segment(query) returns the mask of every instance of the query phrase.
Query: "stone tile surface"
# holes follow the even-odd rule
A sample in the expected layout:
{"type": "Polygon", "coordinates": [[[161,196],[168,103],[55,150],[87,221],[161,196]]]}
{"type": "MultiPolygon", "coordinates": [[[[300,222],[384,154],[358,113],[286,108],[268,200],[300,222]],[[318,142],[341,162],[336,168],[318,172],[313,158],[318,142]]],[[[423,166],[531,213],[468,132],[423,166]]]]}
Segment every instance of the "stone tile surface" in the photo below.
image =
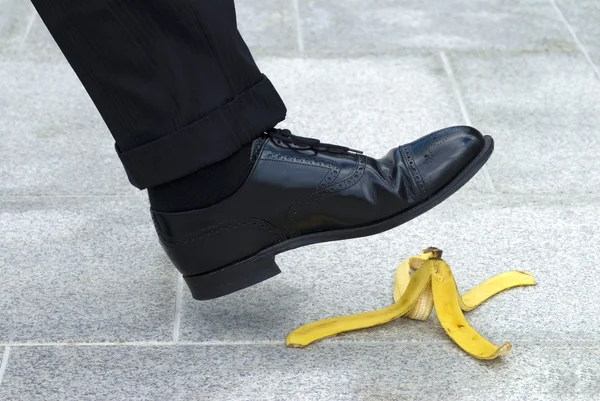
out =
{"type": "Polygon", "coordinates": [[[0,198],[0,250],[0,344],[12,342],[99,341],[111,341],[172,340],[175,305],[175,277],[174,270],[157,244],[146,203],[137,198],[93,197],[15,198],[0,198]]]}
{"type": "Polygon", "coordinates": [[[438,0],[425,2],[416,0],[401,1],[389,0],[349,0],[336,2],[324,0],[300,0],[300,15],[307,54],[389,54],[401,48],[432,49],[496,49],[514,51],[572,51],[576,49],[567,30],[549,2],[544,0],[523,0],[519,1],[481,0],[466,2],[462,0],[438,0]]]}
{"type": "Polygon", "coordinates": [[[555,0],[557,5],[571,26],[572,26],[578,37],[589,53],[596,66],[600,66],[600,26],[598,23],[600,16],[600,2],[593,0],[555,0]]]}
{"type": "Polygon", "coordinates": [[[23,44],[18,55],[15,57],[19,61],[28,61],[38,63],[55,63],[64,61],[65,59],[61,51],[43,22],[40,17],[36,12],[29,32],[26,39],[23,44]]]}
{"type": "Polygon", "coordinates": [[[451,54],[450,59],[473,124],[496,138],[496,152],[489,164],[489,170],[496,186],[501,192],[520,193],[572,194],[595,193],[600,192],[600,177],[597,173],[598,159],[600,152],[600,81],[595,79],[593,71],[582,55],[551,54],[507,55],[508,54],[451,54]]]}
{"type": "Polygon", "coordinates": [[[329,60],[309,59],[283,59],[263,58],[258,60],[259,66],[274,83],[288,108],[288,119],[280,125],[290,126],[299,135],[319,137],[326,141],[361,147],[366,152],[383,154],[392,146],[399,145],[431,131],[450,125],[462,123],[462,117],[451,87],[445,74],[441,60],[437,55],[423,56],[405,56],[392,58],[338,59],[329,60]]]}
{"type": "MultiPolygon", "coordinates": [[[[298,53],[298,45],[295,14],[292,6],[292,2],[287,0],[266,0],[259,2],[248,0],[235,0],[238,28],[251,51],[256,55],[266,54],[287,55],[293,55],[298,53]]],[[[41,19],[36,13],[33,23],[26,39],[19,49],[11,47],[14,59],[38,62],[55,62],[64,60],[64,56],[41,19]]],[[[0,37],[8,35],[3,31],[7,31],[10,37],[18,36],[17,41],[21,40],[25,23],[12,17],[13,18],[5,18],[5,24],[0,18],[0,37]]],[[[25,7],[26,0],[2,0],[5,2],[14,3],[28,12],[25,18],[30,18],[33,12],[32,7],[25,7]]],[[[4,7],[10,9],[9,5],[4,7]]]]}
{"type": "MultiPolygon", "coordinates": [[[[401,261],[430,245],[446,250],[445,258],[453,268],[460,289],[463,293],[493,276],[509,270],[524,270],[532,272],[538,281],[537,287],[515,289],[500,295],[468,314],[471,324],[498,344],[507,341],[553,341],[600,340],[600,318],[593,307],[600,295],[596,280],[589,278],[600,274],[600,267],[586,264],[586,274],[575,274],[582,269],[581,251],[600,242],[600,237],[594,228],[600,217],[600,200],[597,196],[576,198],[488,195],[464,193],[458,194],[435,209],[395,230],[372,237],[307,247],[280,255],[277,260],[284,273],[275,278],[231,296],[208,302],[194,302],[186,289],[183,308],[181,339],[187,341],[211,341],[282,340],[295,328],[319,319],[373,310],[391,305],[394,271],[401,261]]],[[[447,337],[434,315],[426,322],[416,322],[403,319],[375,329],[349,334],[331,341],[446,341],[447,337]]]]}
{"type": "Polygon", "coordinates": [[[151,400],[282,400],[382,400],[472,401],[485,399],[506,400],[595,400],[600,392],[599,369],[600,352],[597,347],[576,344],[524,345],[515,347],[515,355],[495,363],[477,361],[460,354],[452,344],[416,344],[363,344],[323,346],[303,350],[287,349],[281,345],[142,347],[27,347],[13,349],[0,396],[4,400],[117,400],[128,399],[151,400]]]}
{"type": "Polygon", "coordinates": [[[56,65],[38,64],[27,62],[0,62],[0,79],[3,89],[0,93],[0,135],[2,142],[0,149],[0,195],[115,194],[132,195],[138,192],[129,183],[114,148],[114,141],[92,102],[70,67],[64,63],[56,65]]]}
{"type": "Polygon", "coordinates": [[[34,12],[33,5],[27,0],[0,0],[0,58],[4,58],[15,57],[19,50],[26,33],[28,25],[34,12]]]}
{"type": "Polygon", "coordinates": [[[291,55],[298,54],[298,47],[296,17],[293,7],[293,2],[289,0],[263,0],[259,2],[254,0],[235,0],[237,14],[238,28],[253,54],[257,55],[266,54],[291,55]]]}

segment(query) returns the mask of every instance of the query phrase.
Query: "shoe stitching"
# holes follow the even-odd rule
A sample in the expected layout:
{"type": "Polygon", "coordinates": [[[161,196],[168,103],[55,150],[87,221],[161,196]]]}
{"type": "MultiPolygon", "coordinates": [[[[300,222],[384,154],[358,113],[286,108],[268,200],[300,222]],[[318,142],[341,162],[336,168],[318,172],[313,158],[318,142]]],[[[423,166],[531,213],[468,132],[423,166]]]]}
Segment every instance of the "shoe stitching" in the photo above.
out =
{"type": "Polygon", "coordinates": [[[309,165],[317,167],[321,167],[331,169],[338,167],[332,163],[320,161],[313,159],[301,156],[297,156],[283,155],[269,151],[263,156],[263,160],[275,161],[280,162],[297,164],[304,165],[309,165]]]}
{"type": "Polygon", "coordinates": [[[403,149],[401,153],[406,164],[413,182],[414,187],[422,198],[427,196],[427,190],[425,186],[424,182],[417,167],[413,157],[408,146],[404,145],[401,149],[403,149]]]}
{"type": "Polygon", "coordinates": [[[319,190],[330,184],[335,181],[335,180],[338,176],[340,172],[340,168],[336,167],[332,169],[331,169],[328,173],[319,184],[315,189],[319,190]]]}
{"type": "MultiPolygon", "coordinates": [[[[279,160],[270,159],[265,161],[276,162],[277,162],[289,164],[306,165],[306,163],[296,162],[291,161],[279,160]]],[[[312,165],[315,167],[319,167],[325,169],[329,168],[325,166],[312,165]]]]}
{"type": "Polygon", "coordinates": [[[270,233],[272,237],[276,242],[280,242],[286,238],[278,229],[268,222],[258,219],[247,218],[223,223],[211,226],[185,237],[185,240],[177,239],[165,235],[160,232],[155,219],[155,226],[159,237],[164,244],[172,247],[184,245],[196,242],[202,239],[222,233],[229,230],[239,229],[245,227],[255,227],[266,231],[270,233]]]}
{"type": "Polygon", "coordinates": [[[433,161],[433,156],[432,149],[445,143],[449,136],[450,132],[454,131],[456,129],[448,129],[444,131],[436,133],[432,141],[429,142],[426,147],[426,151],[429,156],[427,159],[426,166],[430,166],[433,161]],[[444,140],[439,141],[441,136],[444,140]]]}

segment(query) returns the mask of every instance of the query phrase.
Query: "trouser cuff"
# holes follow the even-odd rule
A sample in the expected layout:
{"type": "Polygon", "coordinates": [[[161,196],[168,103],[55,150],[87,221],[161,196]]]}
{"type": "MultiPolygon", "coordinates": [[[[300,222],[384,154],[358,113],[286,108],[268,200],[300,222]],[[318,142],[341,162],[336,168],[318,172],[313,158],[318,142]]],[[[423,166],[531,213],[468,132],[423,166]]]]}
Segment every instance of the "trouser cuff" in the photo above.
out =
{"type": "Polygon", "coordinates": [[[286,111],[285,105],[270,81],[263,75],[262,80],[206,116],[169,135],[125,152],[117,151],[131,183],[138,188],[144,189],[168,182],[192,173],[206,166],[220,161],[230,156],[246,144],[285,119],[286,111]]]}

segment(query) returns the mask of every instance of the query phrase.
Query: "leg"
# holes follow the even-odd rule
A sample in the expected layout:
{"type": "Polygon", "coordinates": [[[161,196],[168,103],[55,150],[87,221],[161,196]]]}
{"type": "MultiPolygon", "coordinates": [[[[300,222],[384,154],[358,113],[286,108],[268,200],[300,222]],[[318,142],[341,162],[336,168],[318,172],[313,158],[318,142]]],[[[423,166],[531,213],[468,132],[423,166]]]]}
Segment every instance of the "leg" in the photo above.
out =
{"type": "Polygon", "coordinates": [[[96,105],[116,141],[116,148],[132,183],[139,188],[151,187],[180,178],[228,157],[285,118],[285,106],[268,79],[261,74],[237,29],[233,0],[32,0],[35,7],[96,105]]]}
{"type": "Polygon", "coordinates": [[[52,1],[34,0],[36,7],[91,96],[116,139],[118,151],[133,184],[149,190],[153,219],[161,244],[190,287],[195,298],[208,299],[226,295],[264,280],[280,272],[274,257],[281,252],[314,243],[372,235],[397,226],[429,210],[460,188],[484,165],[493,150],[493,140],[470,127],[455,127],[433,133],[412,143],[394,148],[382,159],[374,159],[347,148],[293,135],[287,130],[270,129],[285,117],[285,108],[269,81],[259,72],[237,31],[232,0],[58,0],[52,1]]]}

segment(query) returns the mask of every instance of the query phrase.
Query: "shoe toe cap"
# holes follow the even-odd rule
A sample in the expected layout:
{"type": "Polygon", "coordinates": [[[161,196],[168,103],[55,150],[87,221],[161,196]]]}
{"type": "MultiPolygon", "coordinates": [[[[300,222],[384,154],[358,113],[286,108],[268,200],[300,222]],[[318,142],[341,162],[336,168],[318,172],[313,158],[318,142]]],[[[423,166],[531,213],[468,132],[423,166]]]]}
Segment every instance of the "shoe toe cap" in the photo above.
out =
{"type": "Polygon", "coordinates": [[[417,169],[428,196],[436,192],[448,183],[481,152],[485,145],[484,136],[474,128],[466,126],[458,126],[444,129],[430,134],[406,146],[408,153],[412,158],[413,167],[417,169]]]}

